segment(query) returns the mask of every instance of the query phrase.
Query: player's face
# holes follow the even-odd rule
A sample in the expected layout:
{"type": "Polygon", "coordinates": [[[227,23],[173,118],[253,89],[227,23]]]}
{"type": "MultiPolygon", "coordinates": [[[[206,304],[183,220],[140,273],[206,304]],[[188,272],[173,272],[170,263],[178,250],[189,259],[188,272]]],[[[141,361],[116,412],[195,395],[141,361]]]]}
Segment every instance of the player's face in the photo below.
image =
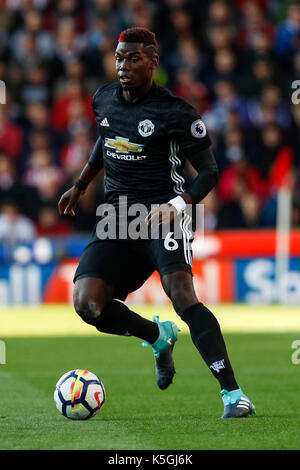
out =
{"type": "Polygon", "coordinates": [[[129,89],[139,88],[151,82],[154,69],[157,64],[157,57],[147,55],[144,51],[142,43],[132,43],[120,42],[117,47],[115,54],[116,60],[116,68],[121,85],[124,90],[129,89]]]}

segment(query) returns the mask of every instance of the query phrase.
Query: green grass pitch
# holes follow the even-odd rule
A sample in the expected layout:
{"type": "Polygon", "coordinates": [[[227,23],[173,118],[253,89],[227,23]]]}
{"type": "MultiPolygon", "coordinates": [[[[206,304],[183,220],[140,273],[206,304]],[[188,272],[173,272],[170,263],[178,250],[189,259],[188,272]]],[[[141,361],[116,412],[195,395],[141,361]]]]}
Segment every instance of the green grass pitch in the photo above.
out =
{"type": "MultiPolygon", "coordinates": [[[[80,320],[69,306],[60,306],[28,308],[13,308],[0,311],[0,338],[6,345],[6,364],[0,364],[0,449],[80,449],[135,450],[145,449],[202,450],[263,450],[300,449],[300,431],[299,382],[300,366],[292,362],[292,343],[300,338],[300,321],[299,308],[287,307],[253,307],[238,305],[220,305],[212,308],[220,322],[236,377],[243,390],[256,403],[257,416],[234,420],[220,420],[223,409],[219,386],[194,347],[184,325],[178,322],[182,331],[174,351],[177,372],[172,385],[165,391],[158,390],[154,377],[154,359],[150,348],[142,349],[140,340],[128,337],[117,337],[99,334],[80,320]],[[85,368],[97,374],[102,380],[106,388],[107,400],[100,413],[91,420],[79,422],[66,419],[56,410],[53,400],[54,385],[63,373],[74,368],[85,368]]],[[[160,320],[176,318],[169,307],[148,307],[136,307],[136,311],[151,319],[151,313],[160,314],[160,320]]]]}

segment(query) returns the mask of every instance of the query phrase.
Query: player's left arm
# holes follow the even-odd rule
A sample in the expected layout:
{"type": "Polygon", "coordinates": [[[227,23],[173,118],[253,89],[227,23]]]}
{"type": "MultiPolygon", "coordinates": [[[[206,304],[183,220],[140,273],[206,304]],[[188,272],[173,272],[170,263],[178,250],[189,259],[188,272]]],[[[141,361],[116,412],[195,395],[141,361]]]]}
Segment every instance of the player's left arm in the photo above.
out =
{"type": "Polygon", "coordinates": [[[186,190],[186,191],[172,199],[166,204],[162,204],[152,210],[146,218],[146,222],[149,224],[160,224],[167,223],[175,218],[175,216],[186,208],[186,204],[197,204],[210,192],[217,183],[219,173],[217,164],[211,147],[200,151],[192,155],[188,159],[194,168],[198,172],[198,176],[194,179],[186,190]]]}
{"type": "Polygon", "coordinates": [[[204,122],[196,109],[191,106],[184,101],[179,111],[179,119],[177,119],[178,135],[177,139],[180,153],[183,160],[188,160],[199,175],[193,180],[182,194],[170,202],[175,205],[179,212],[184,210],[185,204],[197,204],[206,196],[217,183],[219,174],[218,167],[211,147],[212,143],[204,122]]]}
{"type": "Polygon", "coordinates": [[[212,149],[209,147],[191,155],[187,158],[194,168],[198,173],[198,176],[194,179],[184,193],[179,196],[184,199],[185,203],[190,204],[196,204],[200,202],[213,188],[218,182],[219,172],[218,168],[212,149]]]}
{"type": "Polygon", "coordinates": [[[190,162],[194,169],[198,172],[198,176],[193,180],[183,193],[173,198],[167,204],[162,204],[151,211],[146,219],[147,224],[162,224],[174,219],[176,215],[185,210],[187,204],[197,204],[206,196],[217,183],[218,179],[218,168],[211,146],[211,141],[206,129],[205,125],[197,111],[191,106],[183,101],[178,113],[174,113],[176,118],[171,127],[172,138],[174,137],[178,145],[182,157],[190,162]]]}

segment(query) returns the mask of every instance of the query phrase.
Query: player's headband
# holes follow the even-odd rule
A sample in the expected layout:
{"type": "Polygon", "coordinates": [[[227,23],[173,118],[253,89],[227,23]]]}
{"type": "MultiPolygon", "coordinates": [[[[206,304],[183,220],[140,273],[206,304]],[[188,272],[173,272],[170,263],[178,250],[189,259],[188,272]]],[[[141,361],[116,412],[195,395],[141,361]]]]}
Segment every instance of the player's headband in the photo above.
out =
{"type": "MultiPolygon", "coordinates": [[[[127,42],[125,38],[124,40],[125,32],[124,30],[120,35],[118,40],[119,44],[121,42],[127,42]]],[[[154,47],[155,49],[155,45],[150,43],[141,42],[143,48],[154,47]]],[[[141,41],[136,41],[139,42],[141,41]]]]}

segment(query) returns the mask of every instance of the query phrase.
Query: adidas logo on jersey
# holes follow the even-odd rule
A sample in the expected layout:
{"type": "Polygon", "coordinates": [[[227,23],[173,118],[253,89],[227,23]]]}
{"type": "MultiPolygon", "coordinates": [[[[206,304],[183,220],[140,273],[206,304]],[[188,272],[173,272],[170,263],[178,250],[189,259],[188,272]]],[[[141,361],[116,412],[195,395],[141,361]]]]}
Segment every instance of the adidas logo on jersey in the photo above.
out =
{"type": "Polygon", "coordinates": [[[109,123],[106,117],[101,121],[100,125],[102,126],[109,127],[109,123]]]}

